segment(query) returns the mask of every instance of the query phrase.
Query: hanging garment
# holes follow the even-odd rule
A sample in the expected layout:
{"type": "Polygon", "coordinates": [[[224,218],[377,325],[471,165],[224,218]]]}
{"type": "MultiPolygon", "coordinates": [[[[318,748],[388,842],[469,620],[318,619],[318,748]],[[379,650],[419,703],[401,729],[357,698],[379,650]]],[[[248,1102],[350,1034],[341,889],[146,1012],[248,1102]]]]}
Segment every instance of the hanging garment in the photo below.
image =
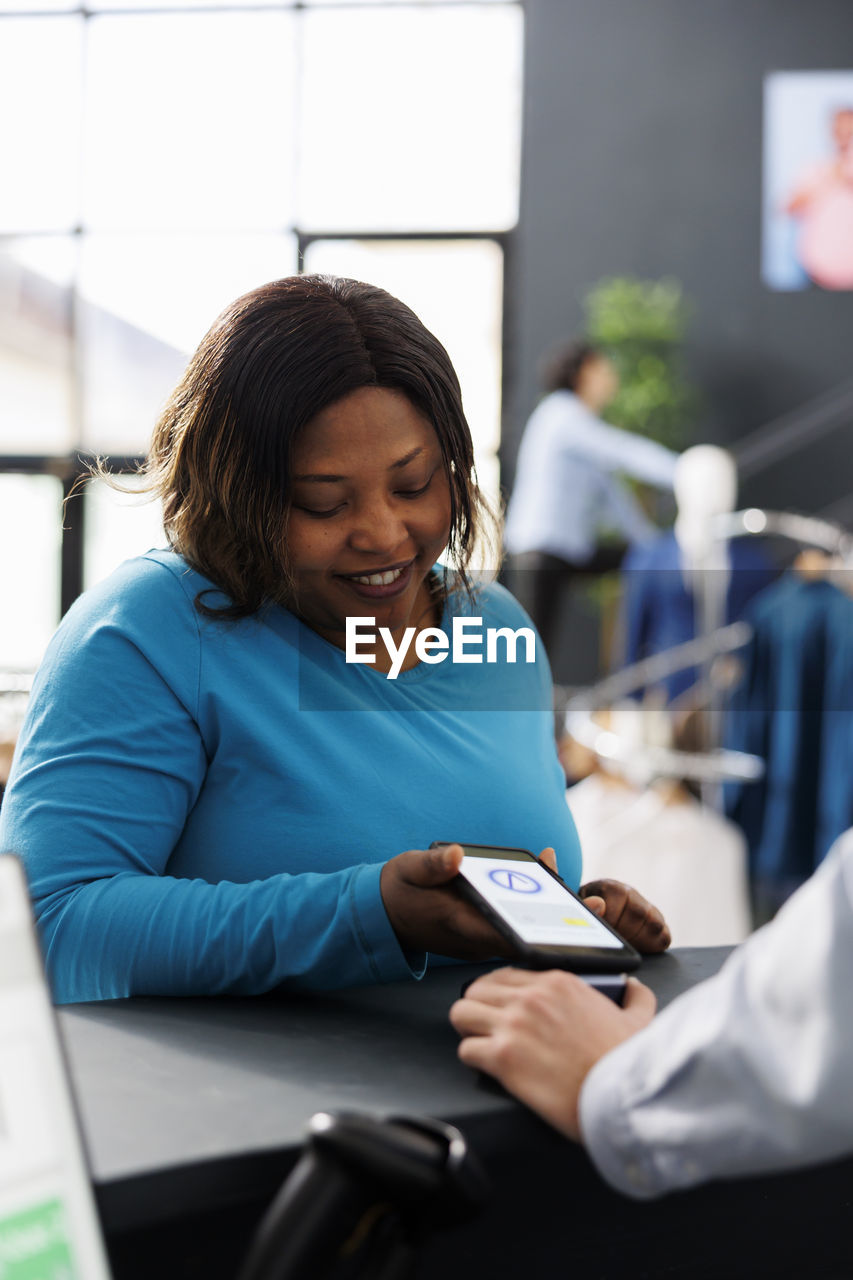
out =
{"type": "Polygon", "coordinates": [[[744,656],[744,677],[733,698],[727,719],[726,746],[763,756],[766,766],[765,776],[759,783],[726,786],[726,812],[743,828],[749,846],[751,876],[759,894],[777,906],[810,875],[835,838],[850,825],[853,817],[853,786],[849,766],[853,735],[853,602],[829,581],[805,581],[790,573],[762,594],[745,613],[755,632],[744,656]]]}
{"type": "MultiPolygon", "coordinates": [[[[697,608],[694,592],[685,581],[682,552],[671,530],[651,542],[634,548],[623,563],[622,571],[625,661],[629,664],[694,638],[697,633],[697,608]]],[[[725,614],[726,623],[740,619],[752,599],[773,581],[775,572],[762,550],[747,539],[735,539],[728,544],[729,562],[725,614]]],[[[692,685],[698,676],[694,668],[670,675],[664,682],[669,698],[673,699],[692,685]]]]}
{"type": "Polygon", "coordinates": [[[746,844],[736,825],[701,804],[682,789],[663,783],[642,790],[598,772],[569,789],[566,797],[580,837],[583,862],[583,881],[605,877],[619,879],[633,886],[664,913],[676,946],[734,945],[742,941],[750,931],[746,844]]]}
{"type": "Polygon", "coordinates": [[[815,847],[815,865],[823,860],[837,837],[853,823],[853,598],[845,591],[836,589],[827,607],[826,665],[821,734],[820,769],[815,847]]]}

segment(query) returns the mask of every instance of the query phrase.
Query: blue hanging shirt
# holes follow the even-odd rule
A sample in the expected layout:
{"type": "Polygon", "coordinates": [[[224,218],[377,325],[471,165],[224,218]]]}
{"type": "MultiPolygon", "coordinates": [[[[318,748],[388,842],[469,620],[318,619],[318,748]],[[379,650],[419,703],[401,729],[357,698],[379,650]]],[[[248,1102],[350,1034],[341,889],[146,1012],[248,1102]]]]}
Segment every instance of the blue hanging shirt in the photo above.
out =
{"type": "Polygon", "coordinates": [[[804,581],[790,573],[756,599],[746,615],[755,632],[744,656],[745,675],[734,697],[727,724],[727,746],[763,756],[767,773],[758,783],[727,785],[727,810],[745,831],[749,845],[751,872],[756,881],[790,891],[809,877],[836,837],[853,822],[853,791],[848,763],[853,737],[851,730],[853,603],[828,581],[804,581]]]}
{"type": "MultiPolygon", "coordinates": [[[[697,632],[695,596],[684,582],[681,554],[674,532],[670,530],[628,552],[621,568],[625,639],[625,663],[630,664],[693,639],[697,632]]],[[[735,539],[728,543],[730,572],[726,596],[726,624],[742,618],[750,601],[772,583],[776,573],[762,551],[747,539],[735,539]]],[[[696,670],[692,668],[675,673],[662,682],[671,700],[687,690],[697,679],[696,670]]]]}

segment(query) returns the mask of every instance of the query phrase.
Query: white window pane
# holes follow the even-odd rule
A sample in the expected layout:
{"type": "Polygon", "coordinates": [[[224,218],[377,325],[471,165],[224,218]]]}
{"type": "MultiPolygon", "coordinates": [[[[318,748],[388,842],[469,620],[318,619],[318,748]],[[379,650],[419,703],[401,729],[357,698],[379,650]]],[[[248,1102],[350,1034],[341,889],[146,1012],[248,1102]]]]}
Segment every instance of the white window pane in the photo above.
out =
{"type": "Polygon", "coordinates": [[[167,546],[162,521],[162,507],[160,501],[131,491],[139,488],[139,481],[131,476],[121,476],[116,478],[124,493],[99,479],[87,483],[85,498],[84,585],[87,589],[107,576],[125,560],[141,554],[150,549],[167,546]]]}
{"type": "Polygon", "coordinates": [[[64,230],[72,227],[79,219],[79,150],[83,23],[79,16],[50,18],[5,18],[0,27],[0,231],[64,230]]]}
{"type": "Polygon", "coordinates": [[[317,10],[305,13],[299,222],[309,230],[434,230],[505,229],[517,220],[521,101],[522,15],[515,6],[410,8],[328,12],[317,10]]]}
{"type": "Polygon", "coordinates": [[[84,210],[88,225],[97,229],[277,229],[292,223],[292,116],[294,85],[294,34],[292,13],[242,13],[97,17],[90,20],[87,76],[84,210]]]}
{"type": "Polygon", "coordinates": [[[159,409],[183,372],[186,362],[221,310],[237,296],[263,283],[296,272],[296,243],[292,236],[155,235],[143,236],[99,236],[87,237],[82,254],[80,324],[82,346],[84,442],[90,450],[132,454],[145,451],[159,409]]]}
{"type": "Polygon", "coordinates": [[[0,242],[0,453],[34,454],[67,452],[74,443],[72,425],[72,283],[76,248],[72,238],[46,236],[0,242]]]}
{"type": "Polygon", "coordinates": [[[467,419],[471,428],[479,478],[486,494],[493,500],[497,497],[498,476],[496,456],[500,435],[500,404],[503,264],[502,249],[493,241],[369,241],[320,240],[310,243],[303,258],[306,272],[325,272],[363,280],[386,289],[407,304],[446,347],[459,377],[467,419]]]}
{"type": "Polygon", "coordinates": [[[0,599],[3,603],[0,619],[0,669],[32,670],[38,664],[48,641],[59,620],[60,593],[59,584],[62,514],[62,485],[57,479],[47,476],[0,475],[0,546],[4,549],[0,561],[0,599]]]}
{"type": "Polygon", "coordinates": [[[188,9],[202,8],[206,9],[225,8],[230,9],[270,7],[270,8],[293,7],[294,0],[284,0],[284,5],[278,0],[174,0],[169,6],[162,0],[89,0],[86,6],[92,12],[107,10],[113,11],[136,10],[162,10],[169,7],[188,9]]]}
{"type": "MultiPolygon", "coordinates": [[[[439,6],[462,5],[473,7],[480,4],[485,5],[508,3],[513,3],[517,4],[517,0],[418,0],[419,4],[423,6],[435,5],[439,6]]],[[[364,5],[365,0],[302,0],[306,8],[332,6],[336,7],[351,6],[355,7],[364,5]]],[[[411,5],[412,0],[381,0],[382,4],[389,6],[398,4],[403,5],[411,5]]]]}
{"type": "Polygon", "coordinates": [[[8,12],[17,14],[35,12],[41,13],[51,11],[55,12],[72,10],[80,7],[79,0],[0,0],[0,13],[8,12]]]}

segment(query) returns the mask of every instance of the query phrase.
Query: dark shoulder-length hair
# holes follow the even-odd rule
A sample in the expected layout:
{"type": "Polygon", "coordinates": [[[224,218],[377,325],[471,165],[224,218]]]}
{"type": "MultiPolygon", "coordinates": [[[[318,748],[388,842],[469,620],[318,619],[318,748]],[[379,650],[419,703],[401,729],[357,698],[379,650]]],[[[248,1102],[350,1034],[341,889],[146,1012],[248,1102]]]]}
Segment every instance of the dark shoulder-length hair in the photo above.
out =
{"type": "Polygon", "coordinates": [[[201,610],[235,618],[250,615],[268,600],[290,606],[294,601],[287,542],[294,440],[319,411],[362,387],[400,390],[431,423],[438,439],[451,493],[450,558],[466,590],[472,589],[466,571],[477,533],[495,534],[493,519],[476,482],[471,435],[463,410],[458,379],[445,349],[408,307],[382,289],[352,280],[322,275],[300,275],[268,283],[240,297],[223,311],[202,341],[157,421],[144,473],[147,489],[162,498],[166,533],[172,546],[228,596],[230,605],[214,611],[200,600],[201,610]]]}
{"type": "Polygon", "coordinates": [[[602,349],[583,339],[573,339],[553,349],[542,361],[540,367],[540,375],[543,388],[548,393],[558,390],[576,391],[583,368],[591,361],[602,358],[604,354],[602,349]]]}

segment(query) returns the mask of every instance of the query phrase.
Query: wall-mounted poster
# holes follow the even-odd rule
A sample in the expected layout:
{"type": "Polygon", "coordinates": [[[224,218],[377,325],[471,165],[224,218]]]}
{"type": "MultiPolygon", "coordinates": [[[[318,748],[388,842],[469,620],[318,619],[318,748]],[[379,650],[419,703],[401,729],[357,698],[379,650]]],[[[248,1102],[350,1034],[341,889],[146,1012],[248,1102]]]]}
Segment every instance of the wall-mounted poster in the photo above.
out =
{"type": "Polygon", "coordinates": [[[816,286],[831,290],[853,290],[853,71],[776,72],[766,76],[764,90],[764,170],[762,276],[768,287],[779,290],[797,290],[816,286]]]}

